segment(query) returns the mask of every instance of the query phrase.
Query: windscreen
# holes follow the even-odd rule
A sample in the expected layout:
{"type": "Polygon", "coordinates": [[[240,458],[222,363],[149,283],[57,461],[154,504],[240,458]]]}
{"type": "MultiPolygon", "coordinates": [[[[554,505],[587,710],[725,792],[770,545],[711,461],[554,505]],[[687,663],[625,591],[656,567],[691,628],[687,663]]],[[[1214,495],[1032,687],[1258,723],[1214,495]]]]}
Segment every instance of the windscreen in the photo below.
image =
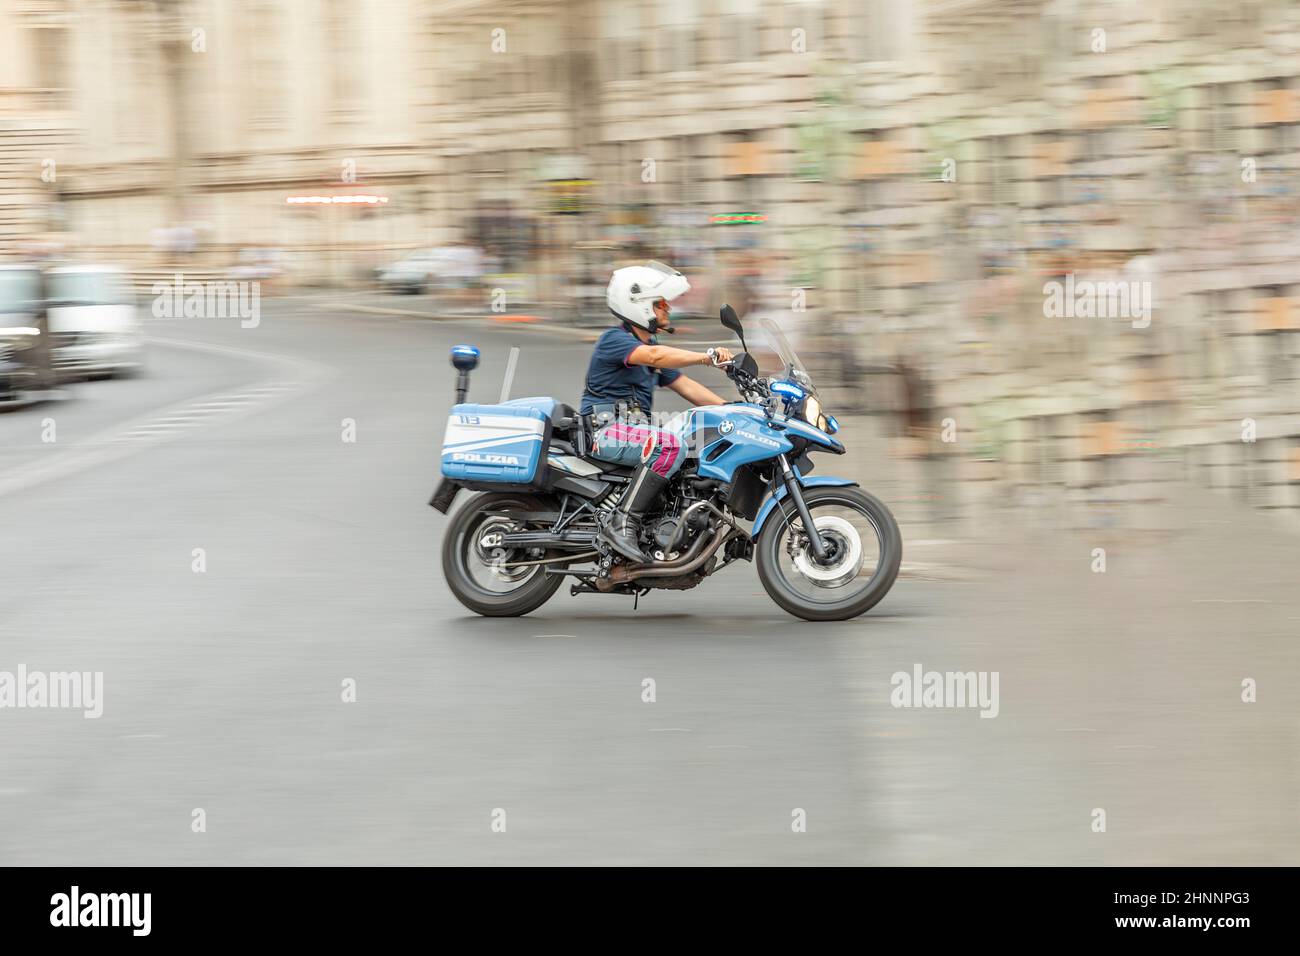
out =
{"type": "Polygon", "coordinates": [[[33,270],[0,270],[0,326],[26,323],[26,314],[39,310],[40,287],[39,274],[33,270]]]}
{"type": "Polygon", "coordinates": [[[49,276],[50,298],[56,302],[79,306],[86,305],[133,305],[133,296],[123,276],[115,272],[70,272],[66,273],[54,273],[49,276]]]}
{"type": "Polygon", "coordinates": [[[782,365],[781,373],[788,375],[803,385],[806,389],[815,394],[815,389],[810,376],[797,354],[775,321],[767,317],[760,319],[759,326],[766,346],[772,350],[782,365]]]}

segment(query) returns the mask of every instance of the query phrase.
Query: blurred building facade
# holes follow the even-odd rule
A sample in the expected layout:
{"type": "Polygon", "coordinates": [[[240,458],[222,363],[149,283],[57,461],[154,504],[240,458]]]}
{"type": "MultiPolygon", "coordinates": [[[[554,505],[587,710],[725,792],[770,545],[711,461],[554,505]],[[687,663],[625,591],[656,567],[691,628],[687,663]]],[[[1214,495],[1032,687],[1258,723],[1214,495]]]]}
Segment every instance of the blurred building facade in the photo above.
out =
{"type": "MultiPolygon", "coordinates": [[[[893,410],[888,427],[934,470],[964,479],[963,488],[1019,489],[1105,516],[1125,503],[1155,503],[1169,477],[1191,474],[1291,519],[1300,513],[1300,419],[1296,418],[1300,261],[1289,252],[1298,227],[1295,187],[1300,109],[1300,11],[1284,2],[1142,4],[979,0],[862,3],[726,1],[706,4],[625,1],[565,7],[586,13],[551,21],[567,38],[530,52],[563,49],[559,63],[515,75],[493,68],[503,54],[474,39],[499,26],[507,37],[540,35],[491,3],[465,4],[464,32],[444,35],[442,60],[463,63],[464,80],[440,87],[439,115],[458,131],[440,141],[457,158],[448,171],[461,205],[447,211],[455,222],[494,197],[550,221],[558,252],[583,247],[668,258],[702,280],[716,302],[748,295],[802,329],[824,366],[839,365],[844,401],[893,410]],[[1045,286],[1068,279],[1146,284],[1154,304],[1149,320],[1045,317],[1045,286]],[[536,157],[568,148],[582,158],[547,175],[536,157]]],[[[554,8],[525,3],[519,17],[554,8]]]]}
{"type": "Polygon", "coordinates": [[[211,266],[227,265],[241,247],[276,247],[290,254],[308,278],[351,278],[368,252],[421,243],[427,230],[430,151],[424,127],[428,90],[427,37],[432,10],[414,0],[386,0],[377,7],[333,0],[282,3],[271,0],[11,0],[0,7],[0,121],[11,162],[4,168],[5,183],[27,214],[6,220],[6,241],[43,240],[143,264],[180,246],[211,266]],[[289,196],[382,195],[387,206],[288,204],[289,196]]]}
{"type": "Polygon", "coordinates": [[[1162,482],[1180,469],[1289,517],[1300,513],[1300,274],[1295,176],[1300,157],[1300,11],[1284,0],[1111,2],[1064,0],[572,0],[565,2],[273,0],[10,0],[0,10],[0,235],[12,247],[42,239],[156,268],[170,267],[177,227],[194,268],[221,268],[246,246],[278,247],[299,281],[356,282],[400,250],[460,240],[486,248],[528,301],[563,310],[575,289],[597,289],[613,263],[643,255],[666,259],[693,275],[700,314],[724,299],[782,313],[854,406],[892,411],[885,428],[931,468],[970,479],[964,489],[1026,489],[1086,507],[1159,498],[1162,482]],[[1075,278],[1148,283],[1155,300],[1150,322],[1044,316],[1045,283],[1075,278]],[[382,196],[384,203],[288,203],[292,196],[382,196]]]}

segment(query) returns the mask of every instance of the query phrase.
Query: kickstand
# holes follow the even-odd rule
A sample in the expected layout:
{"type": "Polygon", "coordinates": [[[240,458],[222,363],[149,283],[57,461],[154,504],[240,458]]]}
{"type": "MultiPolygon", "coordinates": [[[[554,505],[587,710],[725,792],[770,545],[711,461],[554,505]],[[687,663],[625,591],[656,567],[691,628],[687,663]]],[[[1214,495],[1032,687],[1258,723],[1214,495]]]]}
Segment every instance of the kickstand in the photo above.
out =
{"type": "Polygon", "coordinates": [[[636,611],[639,603],[640,591],[634,593],[634,612],[636,611]]]}

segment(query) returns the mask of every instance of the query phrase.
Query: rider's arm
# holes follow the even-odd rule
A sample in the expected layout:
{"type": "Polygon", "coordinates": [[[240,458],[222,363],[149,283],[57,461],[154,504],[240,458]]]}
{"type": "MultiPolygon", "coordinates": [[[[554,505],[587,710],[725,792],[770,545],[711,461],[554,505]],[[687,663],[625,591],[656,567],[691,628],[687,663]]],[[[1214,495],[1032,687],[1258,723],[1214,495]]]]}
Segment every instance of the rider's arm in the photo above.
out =
{"type": "Polygon", "coordinates": [[[693,406],[725,404],[727,401],[702,384],[692,380],[684,375],[680,375],[671,383],[667,387],[680,395],[693,406]]]}
{"type": "Polygon", "coordinates": [[[710,359],[707,353],[690,351],[669,346],[643,344],[634,349],[625,360],[626,365],[641,365],[665,369],[678,369],[698,365],[710,365],[710,359]]]}

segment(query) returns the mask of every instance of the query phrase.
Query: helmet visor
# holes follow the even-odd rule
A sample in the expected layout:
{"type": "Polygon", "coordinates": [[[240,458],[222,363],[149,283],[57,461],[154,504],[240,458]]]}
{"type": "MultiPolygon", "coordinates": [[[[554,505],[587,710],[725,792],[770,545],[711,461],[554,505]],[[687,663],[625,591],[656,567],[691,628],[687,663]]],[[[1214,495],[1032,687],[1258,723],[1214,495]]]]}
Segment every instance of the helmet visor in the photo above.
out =
{"type": "Polygon", "coordinates": [[[661,277],[654,284],[642,283],[640,293],[634,293],[630,296],[634,301],[650,299],[657,305],[660,300],[666,303],[680,296],[691,288],[684,275],[668,266],[656,261],[646,262],[646,268],[654,270],[661,277]]]}

